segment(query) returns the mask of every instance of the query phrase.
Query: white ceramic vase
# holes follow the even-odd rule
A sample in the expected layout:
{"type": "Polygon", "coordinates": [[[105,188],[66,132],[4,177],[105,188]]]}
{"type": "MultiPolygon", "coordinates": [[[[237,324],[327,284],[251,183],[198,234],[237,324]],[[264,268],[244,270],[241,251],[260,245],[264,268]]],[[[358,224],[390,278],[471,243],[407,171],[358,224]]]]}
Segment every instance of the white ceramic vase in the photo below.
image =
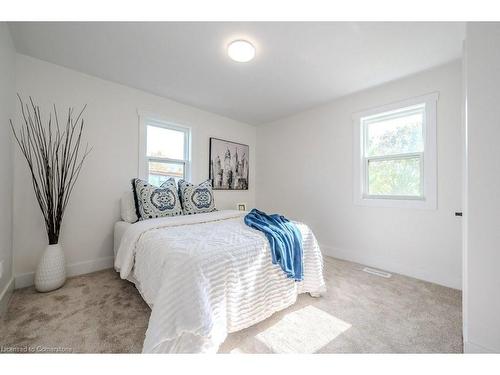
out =
{"type": "Polygon", "coordinates": [[[64,252],[59,244],[52,245],[48,245],[43,254],[36,269],[34,282],[36,290],[40,292],[48,292],[60,288],[65,283],[66,277],[66,268],[64,252]]]}

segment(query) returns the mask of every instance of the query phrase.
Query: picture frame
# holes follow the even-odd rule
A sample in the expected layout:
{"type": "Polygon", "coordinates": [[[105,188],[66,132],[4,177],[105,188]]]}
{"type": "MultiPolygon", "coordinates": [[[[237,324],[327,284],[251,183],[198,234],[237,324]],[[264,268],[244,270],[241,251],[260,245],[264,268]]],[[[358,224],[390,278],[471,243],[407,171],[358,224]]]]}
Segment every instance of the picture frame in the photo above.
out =
{"type": "Polygon", "coordinates": [[[209,176],[214,190],[248,190],[249,182],[249,146],[244,144],[212,137],[209,139],[209,176]]]}

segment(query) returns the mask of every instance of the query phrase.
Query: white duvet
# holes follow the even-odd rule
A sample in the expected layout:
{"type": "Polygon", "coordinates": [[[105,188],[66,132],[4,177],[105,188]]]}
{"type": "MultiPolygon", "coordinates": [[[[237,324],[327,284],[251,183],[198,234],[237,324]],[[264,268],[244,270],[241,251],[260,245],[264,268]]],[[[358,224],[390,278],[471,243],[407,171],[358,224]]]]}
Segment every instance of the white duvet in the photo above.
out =
{"type": "Polygon", "coordinates": [[[318,244],[311,230],[304,224],[296,223],[303,237],[304,279],[301,283],[287,279],[279,266],[272,264],[269,243],[262,233],[247,226],[243,221],[244,213],[237,211],[219,211],[211,213],[171,217],[147,220],[131,225],[122,237],[115,261],[115,267],[122,278],[134,281],[142,296],[152,309],[143,349],[144,353],[195,353],[216,352],[228,333],[240,330],[262,321],[274,313],[293,304],[300,292],[320,293],[325,290],[322,258],[318,244]]]}

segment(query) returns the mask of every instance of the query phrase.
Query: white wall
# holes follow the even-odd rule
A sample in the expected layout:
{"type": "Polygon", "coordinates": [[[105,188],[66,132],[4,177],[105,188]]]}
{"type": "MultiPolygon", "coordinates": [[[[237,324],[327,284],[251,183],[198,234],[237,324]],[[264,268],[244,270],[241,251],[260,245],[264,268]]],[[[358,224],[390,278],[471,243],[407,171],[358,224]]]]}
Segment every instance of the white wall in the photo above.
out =
{"type": "Polygon", "coordinates": [[[281,212],[311,225],[326,254],[456,288],[461,288],[461,219],[454,216],[454,212],[461,209],[461,62],[454,62],[444,66],[339,99],[328,104],[270,124],[259,126],[257,132],[257,205],[265,210],[281,212]],[[437,107],[438,168],[438,210],[361,207],[353,204],[352,113],[436,91],[440,92],[437,107]]]}
{"type": "Polygon", "coordinates": [[[5,309],[11,284],[12,278],[12,163],[11,132],[8,120],[12,117],[14,104],[15,92],[15,81],[14,68],[15,54],[9,31],[6,23],[2,22],[0,24],[0,174],[1,178],[0,189],[0,262],[3,262],[3,274],[0,279],[0,313],[5,309]]]}
{"type": "Polygon", "coordinates": [[[467,185],[466,202],[466,227],[464,267],[464,330],[465,352],[500,352],[500,223],[499,219],[500,207],[500,154],[499,150],[500,124],[500,23],[469,23],[467,27],[465,49],[465,64],[467,115],[466,123],[467,133],[467,166],[466,181],[467,185]]]}
{"type": "MultiPolygon", "coordinates": [[[[111,266],[113,225],[119,218],[119,199],[123,192],[130,188],[130,180],[138,174],[138,110],[156,113],[171,121],[192,127],[192,182],[200,182],[208,178],[208,161],[209,137],[213,136],[250,145],[250,185],[248,191],[216,192],[215,198],[218,208],[235,208],[236,202],[246,202],[250,206],[254,206],[255,194],[255,147],[256,131],[254,127],[163,98],[93,77],[19,54],[16,61],[17,77],[17,90],[25,98],[32,96],[46,112],[54,102],[62,114],[69,105],[80,109],[84,104],[88,105],[85,117],[86,129],[85,138],[94,148],[83,169],[66,212],[60,241],[65,251],[70,273],[78,273],[111,266]]],[[[14,159],[14,265],[16,277],[16,287],[29,284],[40,255],[47,243],[41,214],[35,200],[26,165],[20,153],[16,148],[14,159]]]]}

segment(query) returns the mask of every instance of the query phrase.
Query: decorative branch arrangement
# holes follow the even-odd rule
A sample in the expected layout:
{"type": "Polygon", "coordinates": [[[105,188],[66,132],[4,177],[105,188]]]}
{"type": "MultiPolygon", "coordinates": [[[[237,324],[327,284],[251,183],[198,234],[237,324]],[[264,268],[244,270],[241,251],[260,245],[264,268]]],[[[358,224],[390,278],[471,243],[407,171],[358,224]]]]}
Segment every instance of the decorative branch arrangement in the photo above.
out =
{"type": "Polygon", "coordinates": [[[50,115],[47,126],[44,126],[39,106],[35,105],[31,97],[28,104],[23,103],[22,98],[18,95],[24,122],[18,132],[10,119],[10,124],[16,140],[27,162],[31,174],[34,191],[45,221],[46,229],[50,246],[58,243],[61,225],[66,207],[85,160],[91,150],[87,144],[83,150],[81,147],[82,135],[84,127],[84,120],[81,116],[85,110],[86,104],[76,117],[73,108],[69,108],[65,124],[59,125],[57,110],[55,104],[53,108],[54,113],[50,115]]]}

